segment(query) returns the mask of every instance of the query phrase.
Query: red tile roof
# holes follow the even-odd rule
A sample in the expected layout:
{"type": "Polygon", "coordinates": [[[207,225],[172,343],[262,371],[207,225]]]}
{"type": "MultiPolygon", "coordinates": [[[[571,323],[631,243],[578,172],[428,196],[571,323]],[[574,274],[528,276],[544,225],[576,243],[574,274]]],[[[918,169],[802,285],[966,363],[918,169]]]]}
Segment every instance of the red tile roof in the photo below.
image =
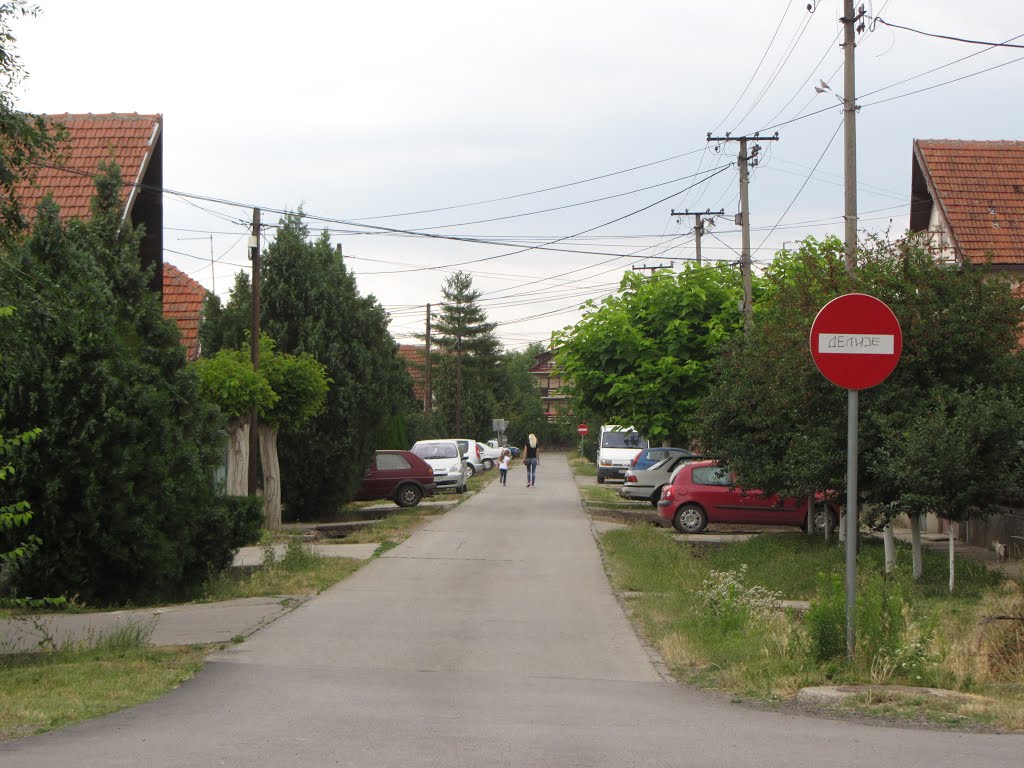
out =
{"type": "Polygon", "coordinates": [[[400,344],[398,348],[398,356],[405,361],[406,367],[413,383],[413,389],[416,399],[422,402],[425,396],[425,362],[426,350],[424,345],[400,344]]]}
{"type": "Polygon", "coordinates": [[[207,294],[204,287],[171,264],[163,262],[163,315],[175,321],[181,334],[183,344],[189,361],[197,359],[200,351],[198,333],[203,304],[207,294]]]}
{"type": "Polygon", "coordinates": [[[52,192],[63,216],[69,218],[86,218],[89,213],[89,203],[95,191],[93,178],[101,161],[117,160],[126,184],[123,190],[123,200],[126,211],[130,209],[137,192],[133,184],[141,181],[162,126],[162,115],[112,114],[107,115],[79,114],[46,115],[45,119],[51,123],[62,123],[67,130],[68,138],[63,157],[55,163],[69,170],[47,167],[40,168],[34,181],[22,183],[16,191],[30,220],[35,208],[46,193],[52,192]]]}
{"type": "Polygon", "coordinates": [[[939,205],[949,226],[951,238],[961,254],[981,263],[991,251],[994,265],[1024,264],[1024,141],[914,140],[915,163],[920,166],[928,182],[928,191],[933,203],[939,205]]]}

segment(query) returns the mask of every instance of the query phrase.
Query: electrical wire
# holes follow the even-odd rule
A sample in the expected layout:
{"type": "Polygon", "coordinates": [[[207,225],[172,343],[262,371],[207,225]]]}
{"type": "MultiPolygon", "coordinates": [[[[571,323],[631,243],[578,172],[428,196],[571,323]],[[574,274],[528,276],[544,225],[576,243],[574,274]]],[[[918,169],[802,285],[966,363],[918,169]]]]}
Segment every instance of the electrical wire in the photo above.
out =
{"type": "Polygon", "coordinates": [[[1000,43],[970,39],[954,36],[927,32],[917,29],[889,22],[878,16],[872,17],[872,25],[877,24],[881,24],[891,28],[907,31],[928,37],[970,44],[1007,48],[1024,49],[1024,45],[1010,44],[1009,41],[1000,43]]]}

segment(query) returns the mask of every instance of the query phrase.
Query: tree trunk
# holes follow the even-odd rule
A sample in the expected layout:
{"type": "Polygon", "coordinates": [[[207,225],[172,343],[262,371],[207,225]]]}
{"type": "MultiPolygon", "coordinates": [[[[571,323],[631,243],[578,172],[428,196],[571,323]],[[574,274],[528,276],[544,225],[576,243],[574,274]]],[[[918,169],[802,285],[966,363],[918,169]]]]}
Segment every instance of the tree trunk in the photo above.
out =
{"type": "Polygon", "coordinates": [[[912,575],[915,580],[920,580],[923,573],[921,542],[921,518],[920,513],[910,514],[912,541],[912,575]]]}
{"type": "Polygon", "coordinates": [[[832,515],[827,503],[825,503],[826,511],[824,526],[824,539],[826,544],[831,543],[832,525],[833,520],[832,515]]]}
{"type": "Polygon", "coordinates": [[[237,496],[248,496],[248,482],[249,424],[247,419],[231,422],[228,428],[229,445],[228,453],[226,489],[228,495],[237,496]]]}
{"type": "Polygon", "coordinates": [[[813,494],[808,494],[808,502],[806,522],[806,534],[809,536],[813,536],[814,530],[814,504],[815,500],[813,494]]]}
{"type": "Polygon", "coordinates": [[[891,520],[883,529],[885,562],[885,572],[890,573],[895,569],[896,563],[896,550],[894,533],[891,520]]]}
{"type": "Polygon", "coordinates": [[[954,593],[955,583],[955,538],[958,531],[958,523],[951,522],[949,528],[948,536],[949,554],[949,589],[950,593],[954,593]]]}
{"type": "Polygon", "coordinates": [[[848,510],[844,508],[844,509],[840,516],[838,535],[838,541],[841,543],[845,543],[846,539],[846,515],[848,514],[848,510]]]}
{"type": "Polygon", "coordinates": [[[280,472],[277,446],[278,426],[261,423],[258,430],[260,455],[263,477],[263,491],[265,526],[271,530],[278,530],[281,526],[280,472]]]}

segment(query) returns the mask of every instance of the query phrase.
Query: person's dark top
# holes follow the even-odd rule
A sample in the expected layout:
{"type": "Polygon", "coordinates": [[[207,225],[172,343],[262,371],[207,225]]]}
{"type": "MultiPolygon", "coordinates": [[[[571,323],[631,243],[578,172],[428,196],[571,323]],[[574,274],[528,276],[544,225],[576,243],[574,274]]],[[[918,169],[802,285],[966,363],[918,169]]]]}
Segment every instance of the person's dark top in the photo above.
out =
{"type": "Polygon", "coordinates": [[[524,458],[533,458],[533,459],[537,458],[537,447],[533,447],[528,444],[525,447],[525,451],[524,458]]]}

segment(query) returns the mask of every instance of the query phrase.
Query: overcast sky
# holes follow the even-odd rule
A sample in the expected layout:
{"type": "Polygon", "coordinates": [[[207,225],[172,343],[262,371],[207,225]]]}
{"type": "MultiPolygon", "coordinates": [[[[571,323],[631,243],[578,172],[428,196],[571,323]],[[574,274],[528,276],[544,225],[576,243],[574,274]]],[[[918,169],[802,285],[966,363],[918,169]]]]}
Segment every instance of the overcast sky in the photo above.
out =
{"type": "MultiPolygon", "coordinates": [[[[761,163],[752,174],[750,196],[754,261],[768,259],[784,242],[843,231],[841,109],[835,96],[812,89],[822,79],[841,95],[840,0],[821,0],[811,15],[804,0],[721,2],[525,0],[510,4],[437,0],[433,2],[139,2],[135,0],[39,0],[41,16],[15,22],[20,54],[30,74],[19,92],[18,108],[32,112],[160,112],[164,119],[164,184],[168,188],[264,208],[263,223],[277,223],[277,211],[304,207],[313,229],[328,227],[365,295],[372,294],[393,314],[392,331],[401,341],[422,328],[425,302],[439,302],[444,277],[457,267],[470,271],[504,343],[514,349],[577,320],[581,301],[609,294],[629,267],[673,263],[694,257],[693,218],[671,218],[671,209],[726,210],[702,248],[705,258],[736,260],[739,247],[736,144],[708,145],[706,133],[779,131],[780,142],[762,142],[761,163]],[[475,243],[407,234],[414,232],[491,241],[475,243]],[[551,250],[514,251],[546,243],[551,250]]],[[[860,35],[857,53],[859,204],[862,229],[906,228],[913,138],[1021,139],[1023,51],[940,40],[877,25],[860,35]],[[903,95],[1006,63],[1002,67],[914,95],[903,95]]],[[[185,201],[169,193],[165,198],[165,258],[225,298],[235,272],[246,266],[247,207],[185,201]]],[[[875,0],[866,10],[888,21],[930,32],[1000,42],[1024,33],[1024,11],[1017,0],[875,0]]]]}

